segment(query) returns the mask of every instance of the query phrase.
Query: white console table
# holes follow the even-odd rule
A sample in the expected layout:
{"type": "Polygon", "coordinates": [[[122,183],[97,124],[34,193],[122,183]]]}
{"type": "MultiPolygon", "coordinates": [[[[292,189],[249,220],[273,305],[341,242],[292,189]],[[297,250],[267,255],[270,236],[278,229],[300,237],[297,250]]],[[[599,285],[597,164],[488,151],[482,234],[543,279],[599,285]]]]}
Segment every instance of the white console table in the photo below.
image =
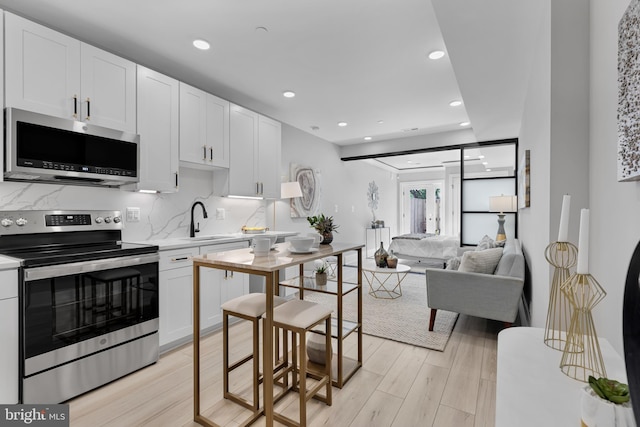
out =
{"type": "MultiPolygon", "coordinates": [[[[580,391],[586,384],[566,376],[559,368],[562,352],[546,346],[543,341],[544,329],[538,328],[516,327],[500,331],[498,338],[496,408],[496,427],[557,427],[565,427],[580,426],[580,391]]],[[[627,383],[624,361],[606,339],[600,338],[599,340],[608,378],[627,383]]]]}

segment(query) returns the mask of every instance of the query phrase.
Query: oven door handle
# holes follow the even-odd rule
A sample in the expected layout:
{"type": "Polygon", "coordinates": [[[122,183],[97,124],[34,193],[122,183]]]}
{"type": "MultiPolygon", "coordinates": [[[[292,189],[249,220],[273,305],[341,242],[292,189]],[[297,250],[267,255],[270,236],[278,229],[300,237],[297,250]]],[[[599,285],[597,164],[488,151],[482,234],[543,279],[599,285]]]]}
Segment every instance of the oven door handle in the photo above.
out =
{"type": "Polygon", "coordinates": [[[93,260],[48,266],[29,268],[24,268],[24,281],[31,281],[91,272],[139,265],[153,263],[159,261],[159,254],[155,254],[135,255],[113,258],[93,260]]]}

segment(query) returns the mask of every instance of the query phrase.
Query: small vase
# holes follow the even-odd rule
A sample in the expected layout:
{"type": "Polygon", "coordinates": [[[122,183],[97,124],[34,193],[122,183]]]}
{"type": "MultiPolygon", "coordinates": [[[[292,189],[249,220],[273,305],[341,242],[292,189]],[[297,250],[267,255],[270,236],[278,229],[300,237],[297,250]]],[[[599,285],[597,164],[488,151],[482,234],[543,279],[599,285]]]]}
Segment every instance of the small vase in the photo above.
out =
{"type": "Polygon", "coordinates": [[[333,235],[331,231],[327,231],[322,233],[323,240],[319,243],[324,244],[330,244],[333,240],[333,235]]]}
{"type": "Polygon", "coordinates": [[[325,286],[327,283],[327,273],[316,273],[315,275],[316,285],[321,286],[325,286]]]}
{"type": "Polygon", "coordinates": [[[380,248],[375,252],[374,256],[375,262],[377,267],[383,268],[387,267],[387,260],[388,254],[386,250],[384,249],[383,242],[380,243],[380,248]]]}
{"type": "Polygon", "coordinates": [[[393,253],[393,251],[390,251],[390,253],[388,257],[387,258],[387,267],[390,268],[395,268],[397,267],[398,259],[393,253]]]}

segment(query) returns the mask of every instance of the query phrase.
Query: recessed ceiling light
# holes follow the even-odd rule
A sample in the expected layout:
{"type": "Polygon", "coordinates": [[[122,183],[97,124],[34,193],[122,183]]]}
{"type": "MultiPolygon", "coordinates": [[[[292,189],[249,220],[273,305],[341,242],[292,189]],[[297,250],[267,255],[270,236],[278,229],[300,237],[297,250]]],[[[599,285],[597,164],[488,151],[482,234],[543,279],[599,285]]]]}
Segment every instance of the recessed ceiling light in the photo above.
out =
{"type": "Polygon", "coordinates": [[[339,122],[337,123],[339,127],[344,127],[348,125],[348,123],[346,122],[339,122]]]}
{"type": "Polygon", "coordinates": [[[197,39],[193,41],[193,46],[201,50],[207,50],[210,48],[210,44],[206,41],[201,39],[197,39]]]}
{"type": "Polygon", "coordinates": [[[487,164],[488,166],[488,162],[482,162],[482,164],[486,166],[487,164]]]}
{"type": "Polygon", "coordinates": [[[382,120],[378,120],[377,122],[378,124],[382,124],[385,122],[382,120]]]}
{"type": "Polygon", "coordinates": [[[486,157],[483,155],[479,155],[478,157],[479,159],[483,159],[486,157]]]}
{"type": "Polygon", "coordinates": [[[366,141],[368,141],[372,140],[372,137],[371,136],[368,136],[364,137],[365,142],[366,141]]]}
{"type": "Polygon", "coordinates": [[[291,91],[284,91],[283,94],[284,97],[288,98],[292,98],[296,96],[295,92],[291,91]]]}
{"type": "Polygon", "coordinates": [[[440,50],[434,50],[428,54],[428,57],[433,60],[436,60],[442,58],[445,54],[445,52],[440,50]]]}
{"type": "Polygon", "coordinates": [[[463,127],[465,126],[469,126],[470,124],[470,122],[466,121],[467,122],[462,122],[458,124],[463,127]]]}
{"type": "Polygon", "coordinates": [[[467,159],[471,157],[469,155],[465,155],[464,158],[467,159]]]}
{"type": "Polygon", "coordinates": [[[488,172],[492,171],[492,169],[490,168],[486,168],[488,169],[484,169],[488,172]]]}
{"type": "Polygon", "coordinates": [[[462,101],[458,100],[454,100],[449,103],[449,106],[454,107],[456,107],[462,105],[462,101]]]}

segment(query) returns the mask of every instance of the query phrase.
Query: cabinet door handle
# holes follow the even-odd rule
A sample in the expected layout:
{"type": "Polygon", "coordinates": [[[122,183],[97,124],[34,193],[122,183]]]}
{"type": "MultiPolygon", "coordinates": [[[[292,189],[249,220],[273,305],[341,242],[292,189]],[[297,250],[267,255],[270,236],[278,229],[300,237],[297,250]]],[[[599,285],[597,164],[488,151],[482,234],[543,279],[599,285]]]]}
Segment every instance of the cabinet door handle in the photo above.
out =
{"type": "Polygon", "coordinates": [[[256,194],[259,194],[259,184],[260,183],[256,182],[256,194]]]}
{"type": "Polygon", "coordinates": [[[178,188],[179,184],[179,179],[178,172],[175,172],[175,188],[178,188]]]}
{"type": "Polygon", "coordinates": [[[184,257],[182,257],[172,258],[171,261],[174,262],[182,261],[187,260],[190,258],[186,256],[184,257]]]}
{"type": "Polygon", "coordinates": [[[263,195],[264,193],[264,187],[262,181],[260,184],[260,195],[263,195]]]}
{"type": "Polygon", "coordinates": [[[203,160],[207,160],[207,149],[206,145],[203,145],[203,160]]]}
{"type": "Polygon", "coordinates": [[[209,148],[210,152],[210,160],[213,161],[213,147],[211,147],[209,148]]]}
{"type": "Polygon", "coordinates": [[[73,117],[76,118],[78,117],[77,110],[77,103],[78,99],[77,95],[74,95],[73,98],[74,106],[74,110],[73,117]]]}
{"type": "Polygon", "coordinates": [[[90,98],[88,98],[86,99],[87,105],[87,113],[86,120],[90,120],[91,113],[90,110],[90,98]]]}

